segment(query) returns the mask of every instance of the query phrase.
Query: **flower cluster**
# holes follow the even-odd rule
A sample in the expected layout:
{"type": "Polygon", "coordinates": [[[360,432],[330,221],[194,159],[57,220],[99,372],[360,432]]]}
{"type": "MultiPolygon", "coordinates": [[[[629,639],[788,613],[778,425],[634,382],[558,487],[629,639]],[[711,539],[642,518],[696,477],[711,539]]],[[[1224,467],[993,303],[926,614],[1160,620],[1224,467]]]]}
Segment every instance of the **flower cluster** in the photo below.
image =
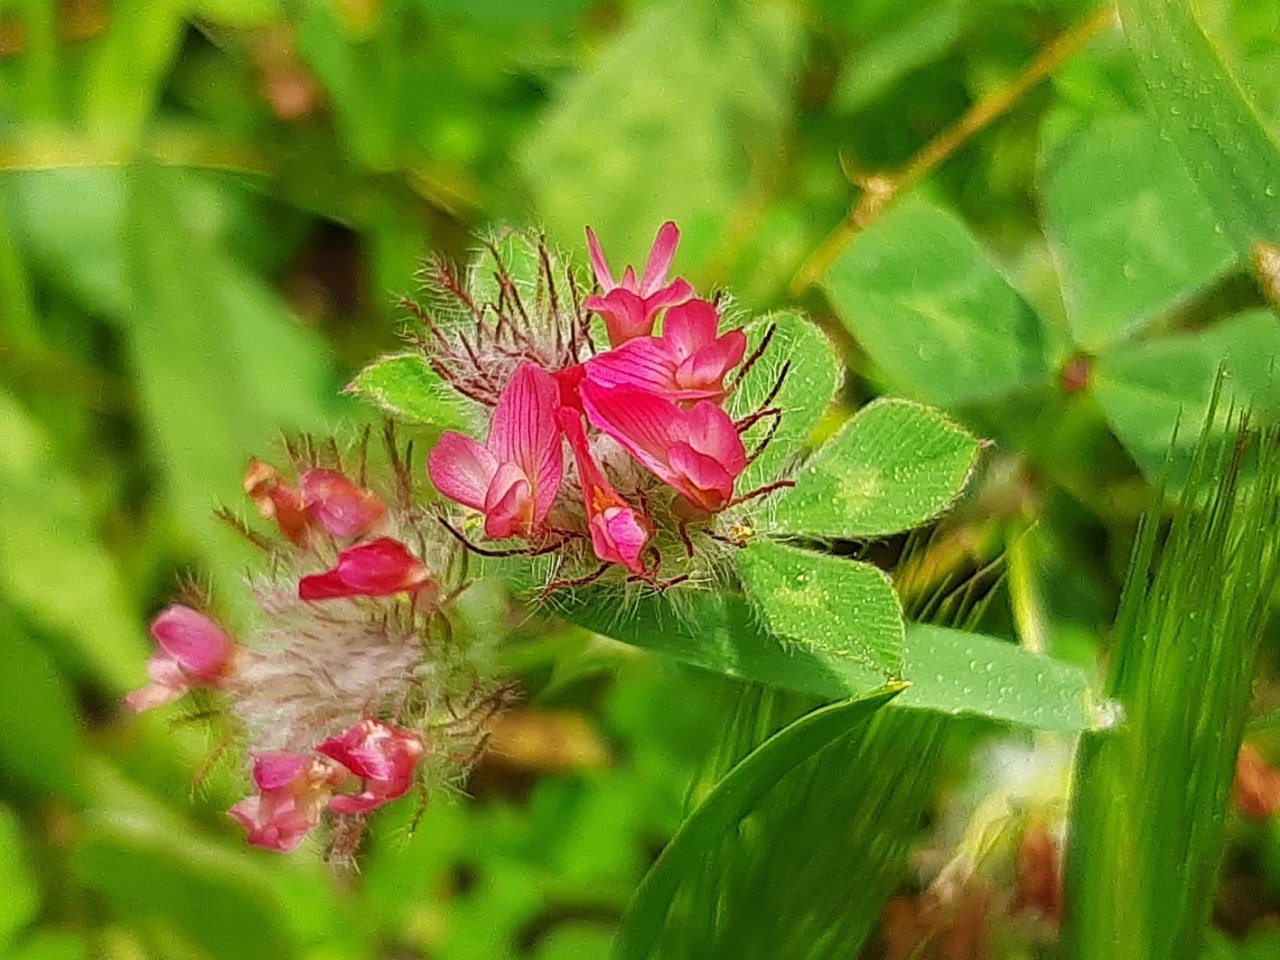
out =
{"type": "MultiPolygon", "coordinates": [[[[133,709],[143,712],[201,687],[222,693],[248,749],[254,793],[228,811],[244,826],[251,844],[279,851],[293,850],[328,815],[356,828],[333,832],[354,845],[366,814],[408,793],[423,777],[424,764],[434,764],[436,777],[456,774],[477,752],[485,737],[479,721],[496,707],[499,693],[475,680],[468,658],[448,649],[453,633],[443,624],[446,604],[436,575],[453,549],[411,505],[411,469],[389,433],[387,447],[396,496],[388,499],[350,478],[335,449],[290,446],[298,477],[293,484],[267,463],[252,461],[243,486],[262,517],[273,522],[277,537],[263,537],[228,514],[227,518],[270,555],[271,573],[252,582],[261,619],[247,631],[253,642],[244,645],[211,617],[188,605],[169,606],[150,626],[159,650],[148,662],[149,683],[125,698],[133,709]]],[[[367,436],[356,465],[362,478],[369,466],[367,436]]]]}
{"type": "MultiPolygon", "coordinates": [[[[768,343],[747,357],[748,337],[741,328],[725,330],[721,302],[699,297],[686,279],[668,277],[680,235],[674,223],[661,227],[641,276],[630,266],[616,280],[591,229],[586,232],[598,292],[580,301],[573,271],[558,271],[544,243],[536,244],[537,283],[522,290],[497,248],[492,248],[493,279],[474,271],[467,285],[442,266],[435,267],[436,292],[452,298],[466,324],[446,324],[425,311],[417,311],[430,334],[421,342],[437,372],[463,395],[483,406],[488,423],[485,441],[452,430],[443,434],[427,459],[430,478],[441,495],[475,512],[485,539],[522,538],[527,554],[556,553],[560,562],[546,590],[584,583],[621,568],[629,579],[660,587],[702,576],[698,547],[709,539],[729,540],[717,520],[724,510],[788,484],[785,480],[751,491],[737,490],[738,481],[759,449],[748,453],[742,433],[777,410],[762,409],[736,419],[724,408],[728,396],[768,343]],[[487,302],[471,292],[488,281],[498,295],[487,302]],[[609,348],[596,347],[600,332],[609,348]]],[[[479,554],[503,554],[472,542],[451,524],[449,529],[479,554]]]]}

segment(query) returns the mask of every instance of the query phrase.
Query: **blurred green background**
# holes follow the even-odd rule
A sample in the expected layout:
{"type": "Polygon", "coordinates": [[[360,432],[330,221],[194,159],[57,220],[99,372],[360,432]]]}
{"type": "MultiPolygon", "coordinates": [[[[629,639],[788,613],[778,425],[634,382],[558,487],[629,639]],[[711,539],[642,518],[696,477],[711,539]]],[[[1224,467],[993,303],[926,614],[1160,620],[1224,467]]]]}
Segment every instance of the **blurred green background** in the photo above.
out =
{"type": "MultiPolygon", "coordinates": [[[[165,957],[603,958],[617,920],[644,869],[676,824],[723,707],[718,683],[567,627],[493,616],[505,669],[520,677],[528,696],[464,798],[437,795],[411,835],[412,808],[380,815],[360,875],[339,884],[312,850],[288,858],[248,850],[224,811],[244,791],[242,776],[204,725],[123,713],[120,695],[143,681],[147,620],[187,578],[210,587],[218,606],[234,610],[247,553],[211,515],[219,502],[239,509],[242,467],[288,430],[352,433],[378,415],[339,391],[362,365],[397,346],[418,265],[433,250],[462,260],[488,227],[536,225],[583,262],[583,226],[595,226],[613,263],[641,260],[659,223],[675,218],[684,232],[676,267],[700,287],[728,289],[751,312],[799,302],[832,336],[849,366],[848,403],[888,390],[938,404],[998,444],[954,540],[978,557],[1016,544],[1004,628],[1077,662],[1091,662],[1113,612],[1123,555],[1180,407],[1204,402],[1217,360],[1228,358],[1246,381],[1278,348],[1275,318],[1149,125],[1142,88],[1118,30],[1101,20],[1085,45],[934,170],[918,193],[816,288],[796,289],[792,278],[861,194],[854,181],[901,170],[936,134],[1020,75],[1051,42],[1096,13],[1087,0],[740,0],[150,0],[0,0],[0,956],[36,960],[165,957]],[[901,355],[883,270],[917,279],[970,258],[981,290],[951,290],[938,357],[901,355]],[[1039,318],[1030,334],[1015,319],[982,338],[971,322],[1004,309],[1039,318]],[[1083,392],[1069,379],[1074,359],[1099,377],[1083,392]]],[[[1280,129],[1280,7],[1246,0],[1203,0],[1199,16],[1273,134],[1280,129]]],[[[1246,838],[1263,892],[1245,899],[1266,903],[1280,877],[1280,843],[1271,831],[1246,838]]]]}

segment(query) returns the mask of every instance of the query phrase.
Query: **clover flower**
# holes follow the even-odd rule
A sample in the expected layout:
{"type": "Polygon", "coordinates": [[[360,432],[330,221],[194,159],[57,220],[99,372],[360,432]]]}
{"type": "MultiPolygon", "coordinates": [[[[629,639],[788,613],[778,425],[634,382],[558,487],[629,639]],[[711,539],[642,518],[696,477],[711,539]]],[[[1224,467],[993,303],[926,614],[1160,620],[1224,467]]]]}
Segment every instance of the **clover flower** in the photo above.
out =
{"type": "Polygon", "coordinates": [[[464,535],[467,519],[445,516],[446,527],[475,553],[492,557],[555,554],[556,566],[543,595],[621,571],[620,579],[662,589],[680,582],[714,580],[714,563],[741,524],[722,523],[720,514],[790,483],[785,478],[751,491],[738,490],[738,480],[769,439],[749,453],[741,434],[776,410],[762,409],[735,420],[723,405],[760,352],[748,357],[745,331],[727,325],[720,300],[698,297],[688,280],[669,277],[679,239],[679,229],[670,221],[660,229],[640,278],[630,266],[616,282],[593,231],[587,230],[589,256],[600,292],[580,299],[578,278],[542,243],[513,235],[493,244],[464,280],[439,264],[433,269],[430,308],[414,308],[428,333],[418,341],[432,367],[459,393],[479,406],[476,436],[447,430],[428,457],[428,474],[440,495],[482,516],[483,539],[524,542],[491,548],[464,535]],[[536,264],[536,279],[515,277],[509,265],[513,260],[536,264]],[[601,325],[609,348],[598,346],[601,325]]]}
{"type": "Polygon", "coordinates": [[[459,779],[485,742],[482,720],[500,707],[506,691],[478,677],[474,651],[448,621],[451,596],[442,596],[441,580],[457,544],[415,506],[410,452],[387,433],[386,464],[371,464],[366,436],[353,462],[345,467],[334,445],[290,444],[295,480],[261,461],[251,461],[243,485],[262,516],[273,523],[277,536],[263,536],[228,513],[223,516],[267,554],[268,571],[250,580],[258,615],[236,638],[207,614],[185,604],[168,607],[151,625],[159,649],[148,664],[149,683],[125,699],[134,710],[148,710],[202,687],[223,699],[236,737],[247,746],[254,792],[229,810],[253,845],[282,852],[296,849],[310,832],[332,820],[331,856],[343,861],[353,853],[368,814],[416,788],[459,779]],[[362,477],[385,467],[389,495],[371,488],[362,477]]]}

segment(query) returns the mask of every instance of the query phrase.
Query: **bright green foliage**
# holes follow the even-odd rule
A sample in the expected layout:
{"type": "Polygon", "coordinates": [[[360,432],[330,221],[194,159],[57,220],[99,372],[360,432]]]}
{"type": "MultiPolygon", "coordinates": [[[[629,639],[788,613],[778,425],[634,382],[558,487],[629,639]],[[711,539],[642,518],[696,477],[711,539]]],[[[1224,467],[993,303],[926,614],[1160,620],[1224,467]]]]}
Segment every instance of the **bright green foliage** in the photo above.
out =
{"type": "Polygon", "coordinates": [[[145,652],[126,590],[113,561],[95,535],[91,504],[43,430],[14,399],[0,391],[0,530],[0,586],[17,607],[37,619],[59,635],[62,662],[79,676],[90,676],[117,692],[127,689],[137,674],[131,667],[145,652]]]}
{"type": "MultiPolygon", "coordinates": [[[[1255,310],[1230,319],[1202,332],[1136,344],[1114,351],[1099,360],[1094,370],[1092,389],[1110,424],[1145,474],[1154,481],[1159,479],[1179,423],[1201,423],[1208,411],[1218,366],[1225,370],[1224,395],[1232,404],[1252,406],[1259,415],[1272,416],[1280,412],[1280,380],[1274,367],[1275,358],[1280,356],[1280,325],[1271,311],[1255,310]]],[[[1185,477],[1194,447],[1194,437],[1184,430],[1179,436],[1171,482],[1176,485],[1185,477]]]]}
{"type": "Polygon", "coordinates": [[[827,656],[850,659],[889,678],[902,677],[904,632],[901,610],[887,574],[872,565],[776,544],[758,543],[744,549],[737,559],[746,590],[772,633],[800,647],[818,650],[827,656]]]}
{"type": "MultiPolygon", "coordinates": [[[[756,319],[744,327],[748,337],[747,356],[753,355],[768,330],[774,331],[765,351],[734,390],[727,407],[735,417],[747,416],[759,410],[773,391],[786,364],[785,381],[768,405],[781,410],[781,420],[768,444],[742,475],[737,485],[740,490],[749,491],[772,481],[783,467],[810,442],[821,417],[832,401],[840,380],[840,371],[828,340],[808,319],[794,313],[780,312],[756,319]]],[[[748,446],[763,439],[770,420],[766,419],[744,436],[748,446]]]]}
{"type": "Polygon", "coordinates": [[[39,908],[40,890],[27,860],[20,824],[16,815],[10,808],[0,805],[0,886],[5,892],[0,901],[0,950],[4,950],[24,927],[33,920],[39,908]]]}
{"type": "Polygon", "coordinates": [[[772,533],[822,537],[872,537],[905,530],[937,515],[959,495],[976,463],[980,445],[968,432],[929,408],[903,400],[881,400],[864,407],[798,473],[795,487],[782,498],[768,524],[772,533]]]}
{"type": "Polygon", "coordinates": [[[1219,232],[1212,211],[1185,170],[1176,149],[1157,135],[1150,120],[1126,117],[1081,131],[1053,153],[1044,176],[1045,221],[1062,276],[1063,291],[1074,341],[1082,349],[1095,352],[1140,331],[1172,303],[1217,277],[1237,258],[1231,244],[1219,232]]]}
{"type": "Polygon", "coordinates": [[[821,279],[838,314],[872,360],[889,388],[931,403],[952,406],[1003,394],[1042,378],[1047,369],[1046,338],[1041,319],[999,273],[965,225],[953,214],[917,198],[900,202],[852,244],[821,279]]]}
{"type": "MultiPolygon", "coordinates": [[[[557,614],[601,634],[725,676],[831,700],[862,695],[884,684],[884,675],[845,656],[834,655],[815,645],[802,646],[773,635],[761,626],[747,602],[731,595],[692,593],[674,600],[664,596],[644,598],[622,608],[602,591],[589,591],[557,608],[557,614]]],[[[1005,642],[967,632],[909,623],[904,647],[905,679],[912,684],[901,696],[901,706],[945,713],[978,715],[1043,730],[1074,731],[1092,727],[1088,678],[1082,670],[1026,651],[1005,642]]]]}
{"type": "Polygon", "coordinates": [[[1067,956],[1080,958],[1143,957],[1159,960],[1197,957],[1212,905],[1222,849],[1223,821],[1243,726],[1251,698],[1251,680],[1270,598],[1280,576],[1280,428],[1257,433],[1239,416],[1226,442],[1206,428],[1170,530],[1161,544],[1158,506],[1145,519],[1133,552],[1116,629],[1116,648],[1105,691],[1119,704],[1120,721],[1115,729],[1087,736],[1081,745],[1076,768],[1067,876],[1068,914],[1063,935],[1067,956]],[[1256,457],[1257,480],[1244,483],[1246,461],[1256,457]]]}
{"type": "Polygon", "coordinates": [[[799,64],[798,24],[787,6],[767,4],[742,8],[742,15],[727,18],[713,0],[680,1],[640,7],[626,29],[599,53],[591,67],[565,87],[555,107],[545,115],[523,151],[522,164],[551,235],[561,243],[579,245],[583,237],[582,198],[591,197],[592,223],[607,249],[621,251],[620,262],[640,262],[657,226],[667,219],[678,220],[685,234],[676,268],[708,257],[751,176],[769,176],[781,159],[775,145],[788,126],[787,81],[799,64]]]}
{"type": "Polygon", "coordinates": [[[1127,38],[1145,82],[1161,135],[1172,143],[1239,254],[1249,258],[1257,241],[1280,239],[1280,147],[1265,129],[1194,18],[1188,0],[1122,0],[1119,6],[1127,38]]]}
{"type": "Polygon", "coordinates": [[[359,372],[346,389],[370,401],[387,413],[399,419],[445,427],[459,427],[463,425],[462,411],[446,397],[445,386],[420,353],[407,353],[380,359],[359,372]]]}
{"type": "MultiPolygon", "coordinates": [[[[673,936],[687,935],[678,928],[682,920],[675,900],[684,879],[697,877],[705,868],[706,850],[727,833],[744,831],[749,835],[751,826],[744,820],[786,775],[841,738],[858,729],[902,689],[895,685],[850,701],[827,706],[805,716],[770,738],[734,767],[684,822],[642,882],[614,947],[614,960],[635,960],[672,955],[663,948],[664,924],[674,924],[673,936]]],[[[737,953],[715,949],[720,945],[704,941],[699,956],[778,956],[760,942],[751,946],[755,952],[737,953]]],[[[802,948],[814,948],[813,929],[793,932],[802,948]]],[[[732,938],[736,932],[731,925],[722,935],[732,938]]],[[[714,904],[701,907],[714,910],[714,904]]]]}

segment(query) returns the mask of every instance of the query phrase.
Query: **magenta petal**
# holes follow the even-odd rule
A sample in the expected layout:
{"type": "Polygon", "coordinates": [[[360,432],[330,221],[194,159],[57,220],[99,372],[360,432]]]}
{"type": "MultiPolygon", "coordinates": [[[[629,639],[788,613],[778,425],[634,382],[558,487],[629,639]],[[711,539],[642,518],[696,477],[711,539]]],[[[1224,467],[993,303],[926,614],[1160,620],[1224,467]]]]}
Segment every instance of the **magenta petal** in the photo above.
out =
{"type": "Polygon", "coordinates": [[[674,222],[668,221],[659,229],[649,255],[638,292],[644,297],[648,297],[665,283],[666,277],[674,258],[680,235],[678,228],[674,222]]]}
{"type": "Polygon", "coordinates": [[[662,338],[675,348],[677,357],[686,358],[712,343],[718,334],[719,317],[713,304],[703,299],[693,299],[670,308],[663,321],[662,338]]]}
{"type": "Polygon", "coordinates": [[[632,291],[619,287],[602,296],[591,296],[584,301],[584,307],[600,314],[604,320],[611,346],[616,347],[636,337],[647,337],[652,333],[657,311],[649,311],[644,300],[632,291]]]}
{"type": "Polygon", "coordinates": [[[276,798],[252,796],[237,803],[227,812],[246,828],[248,842],[252,845],[281,852],[289,852],[297,848],[310,830],[318,824],[318,817],[301,808],[293,797],[276,798]]]}
{"type": "Polygon", "coordinates": [[[425,750],[420,738],[411,731],[393,727],[372,718],[366,718],[339,735],[328,739],[316,747],[317,752],[339,762],[361,779],[399,784],[402,781],[411,781],[415,769],[425,750]]]}
{"type": "Polygon", "coordinates": [[[532,486],[522,470],[516,464],[506,463],[501,466],[492,483],[484,507],[486,536],[495,539],[503,539],[528,532],[533,520],[535,505],[531,495],[532,486]]]}
{"type": "Polygon", "coordinates": [[[438,491],[446,497],[473,509],[482,510],[488,488],[498,467],[497,461],[489,450],[473,439],[454,431],[444,431],[429,455],[427,463],[429,476],[438,491]]]}
{"type": "Polygon", "coordinates": [[[600,286],[607,292],[616,287],[596,235],[590,226],[586,229],[590,259],[595,276],[600,286]]]}
{"type": "Polygon", "coordinates": [[[215,623],[207,617],[188,607],[175,605],[165,609],[151,623],[151,632],[158,644],[188,676],[200,682],[211,683],[217,680],[228,666],[234,650],[234,644],[228,635],[215,623]]]}
{"type": "Polygon", "coordinates": [[[746,454],[742,440],[732,420],[727,413],[714,403],[704,401],[697,404],[685,414],[684,432],[689,444],[694,450],[711,458],[723,466],[728,473],[735,478],[746,468],[746,454]]]}
{"type": "Polygon", "coordinates": [[[580,391],[588,418],[593,425],[617,441],[642,464],[661,479],[669,483],[672,474],[667,462],[667,452],[675,438],[672,432],[684,412],[672,402],[649,392],[631,387],[601,388],[589,379],[584,382],[580,391]]]}
{"type": "Polygon", "coordinates": [[[602,387],[634,386],[657,393],[667,393],[677,388],[675,377],[677,363],[669,345],[660,338],[640,337],[629,341],[616,348],[597,355],[586,363],[586,376],[602,387]]]}
{"type": "Polygon", "coordinates": [[[343,540],[365,534],[385,517],[386,507],[377,496],[353,483],[340,472],[323,469],[311,469],[304,472],[299,479],[299,489],[302,505],[315,520],[332,536],[343,540]]]}
{"type": "Polygon", "coordinates": [[[723,381],[728,372],[738,365],[744,356],[747,342],[745,334],[740,330],[733,330],[687,357],[675,372],[674,381],[682,389],[702,389],[714,395],[709,400],[724,394],[723,381]]]}
{"type": "MultiPolygon", "coordinates": [[[[505,389],[494,412],[493,421],[487,445],[499,465],[515,464],[530,483],[533,509],[528,521],[533,528],[540,526],[555,499],[562,479],[563,455],[560,431],[555,419],[560,399],[560,388],[555,378],[534,363],[524,363],[519,366],[505,389]]],[[[493,499],[494,478],[486,492],[486,504],[493,499]]]]}
{"type": "Polygon", "coordinates": [[[402,544],[394,539],[384,537],[348,548],[339,554],[337,567],[326,573],[304,577],[299,581],[299,598],[312,601],[344,597],[367,596],[383,596],[419,588],[431,583],[430,571],[402,544]]]}
{"type": "Polygon", "coordinates": [[[699,452],[686,444],[679,443],[673,446],[670,455],[671,465],[678,478],[671,483],[691,502],[711,512],[721,510],[733,497],[734,475],[727,471],[715,458],[699,452]]]}
{"type": "Polygon", "coordinates": [[[655,318],[658,313],[665,308],[684,302],[692,296],[693,288],[684,278],[677,278],[668,285],[656,291],[644,299],[646,314],[650,319],[655,318]]]}
{"type": "Polygon", "coordinates": [[[253,758],[252,779],[259,790],[276,790],[287,786],[308,770],[312,761],[309,756],[283,751],[256,753],[253,758]]]}
{"type": "Polygon", "coordinates": [[[622,563],[633,573],[640,574],[644,572],[641,556],[653,530],[642,513],[627,505],[609,506],[590,520],[590,531],[594,551],[602,561],[622,563]]]}

